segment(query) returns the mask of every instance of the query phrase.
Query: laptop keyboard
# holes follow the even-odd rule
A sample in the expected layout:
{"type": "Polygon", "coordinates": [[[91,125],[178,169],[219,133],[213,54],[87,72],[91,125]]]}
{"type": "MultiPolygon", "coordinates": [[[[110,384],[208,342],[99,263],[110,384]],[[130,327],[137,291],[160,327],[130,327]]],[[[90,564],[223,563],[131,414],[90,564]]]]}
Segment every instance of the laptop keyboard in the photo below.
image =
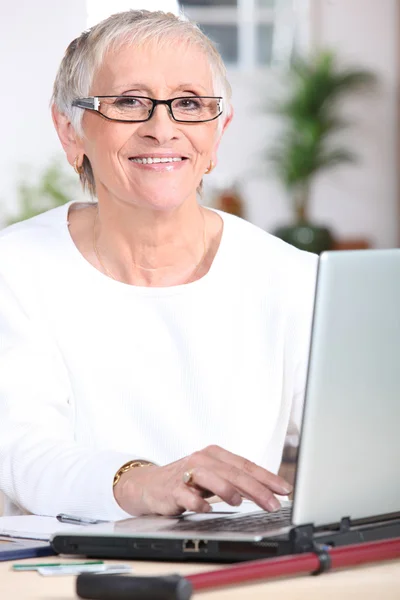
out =
{"type": "Polygon", "coordinates": [[[175,531],[179,531],[214,532],[228,532],[257,533],[261,531],[271,530],[276,528],[290,525],[291,521],[291,506],[287,506],[274,513],[263,512],[259,512],[232,517],[224,516],[222,517],[208,518],[203,521],[191,521],[184,518],[176,523],[171,529],[175,531]]]}

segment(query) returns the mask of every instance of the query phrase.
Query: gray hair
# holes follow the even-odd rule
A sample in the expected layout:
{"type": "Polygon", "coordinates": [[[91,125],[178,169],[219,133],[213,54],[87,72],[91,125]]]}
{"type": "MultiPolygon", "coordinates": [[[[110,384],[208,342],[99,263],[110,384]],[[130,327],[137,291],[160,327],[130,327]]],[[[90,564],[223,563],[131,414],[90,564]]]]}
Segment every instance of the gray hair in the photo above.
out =
{"type": "MultiPolygon", "coordinates": [[[[78,136],[83,136],[82,122],[83,110],[72,106],[72,102],[75,98],[88,97],[95,73],[99,68],[107,51],[117,50],[127,43],[139,47],[151,42],[161,45],[178,39],[203,50],[210,63],[214,89],[214,94],[224,97],[224,105],[228,108],[231,95],[231,88],[226,76],[226,70],[219,52],[211,40],[193,23],[170,13],[160,11],[131,10],[112,15],[84,32],[69,44],[59,68],[53,87],[52,102],[58,110],[69,118],[78,136]]],[[[95,195],[95,184],[93,171],[89,160],[85,154],[80,177],[83,188],[95,195]]],[[[220,132],[223,123],[220,118],[218,130],[220,132]]]]}

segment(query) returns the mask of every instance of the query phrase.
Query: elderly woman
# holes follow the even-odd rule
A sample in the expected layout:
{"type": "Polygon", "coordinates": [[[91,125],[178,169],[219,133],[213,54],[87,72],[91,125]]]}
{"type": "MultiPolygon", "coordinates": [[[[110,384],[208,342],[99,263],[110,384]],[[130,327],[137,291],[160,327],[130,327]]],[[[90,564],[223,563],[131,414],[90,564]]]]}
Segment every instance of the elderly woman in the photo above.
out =
{"type": "Polygon", "coordinates": [[[241,219],[202,207],[196,198],[204,176],[216,166],[218,144],[232,117],[229,88],[221,58],[213,45],[194,24],[161,12],[131,11],[111,16],[70,43],[57,75],[53,98],[53,119],[68,160],[98,202],[68,204],[3,230],[0,239],[0,485],[6,497],[6,514],[25,512],[53,515],[60,512],[109,519],[145,514],[179,514],[185,510],[210,511],[209,496],[217,495],[232,505],[239,505],[244,496],[270,512],[280,508],[278,497],[291,491],[291,486],[277,475],[286,433],[298,431],[302,408],[317,258],[297,250],[241,219]]]}

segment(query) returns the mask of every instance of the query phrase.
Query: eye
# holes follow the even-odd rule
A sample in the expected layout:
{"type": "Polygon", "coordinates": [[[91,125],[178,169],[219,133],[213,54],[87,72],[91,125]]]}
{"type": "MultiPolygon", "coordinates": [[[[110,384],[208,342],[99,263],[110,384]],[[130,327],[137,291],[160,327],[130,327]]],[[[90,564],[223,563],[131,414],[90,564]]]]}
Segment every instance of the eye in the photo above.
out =
{"type": "Polygon", "coordinates": [[[177,99],[176,103],[176,107],[183,110],[197,110],[202,108],[203,107],[203,103],[200,98],[194,97],[184,97],[186,98],[181,98],[177,99]]]}
{"type": "Polygon", "coordinates": [[[144,106],[144,102],[140,101],[140,98],[136,97],[128,96],[120,96],[114,99],[114,105],[121,107],[134,108],[139,108],[144,106]]]}

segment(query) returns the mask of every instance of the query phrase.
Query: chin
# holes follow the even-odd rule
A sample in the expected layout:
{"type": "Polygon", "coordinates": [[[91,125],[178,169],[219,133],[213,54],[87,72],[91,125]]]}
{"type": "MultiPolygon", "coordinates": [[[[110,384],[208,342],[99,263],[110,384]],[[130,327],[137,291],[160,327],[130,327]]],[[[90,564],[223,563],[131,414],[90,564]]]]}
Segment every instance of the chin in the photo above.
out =
{"type": "Polygon", "coordinates": [[[172,211],[179,208],[183,204],[183,200],[180,200],[175,197],[170,199],[164,197],[159,199],[159,201],[153,198],[152,200],[147,203],[143,203],[142,206],[147,208],[151,210],[162,212],[167,212],[172,211]]]}
{"type": "Polygon", "coordinates": [[[178,208],[183,205],[184,202],[193,197],[196,198],[196,191],[189,194],[185,194],[176,190],[177,189],[168,191],[164,189],[157,189],[143,194],[133,193],[131,197],[136,199],[140,196],[140,201],[136,203],[140,207],[158,211],[170,211],[178,208]]]}

